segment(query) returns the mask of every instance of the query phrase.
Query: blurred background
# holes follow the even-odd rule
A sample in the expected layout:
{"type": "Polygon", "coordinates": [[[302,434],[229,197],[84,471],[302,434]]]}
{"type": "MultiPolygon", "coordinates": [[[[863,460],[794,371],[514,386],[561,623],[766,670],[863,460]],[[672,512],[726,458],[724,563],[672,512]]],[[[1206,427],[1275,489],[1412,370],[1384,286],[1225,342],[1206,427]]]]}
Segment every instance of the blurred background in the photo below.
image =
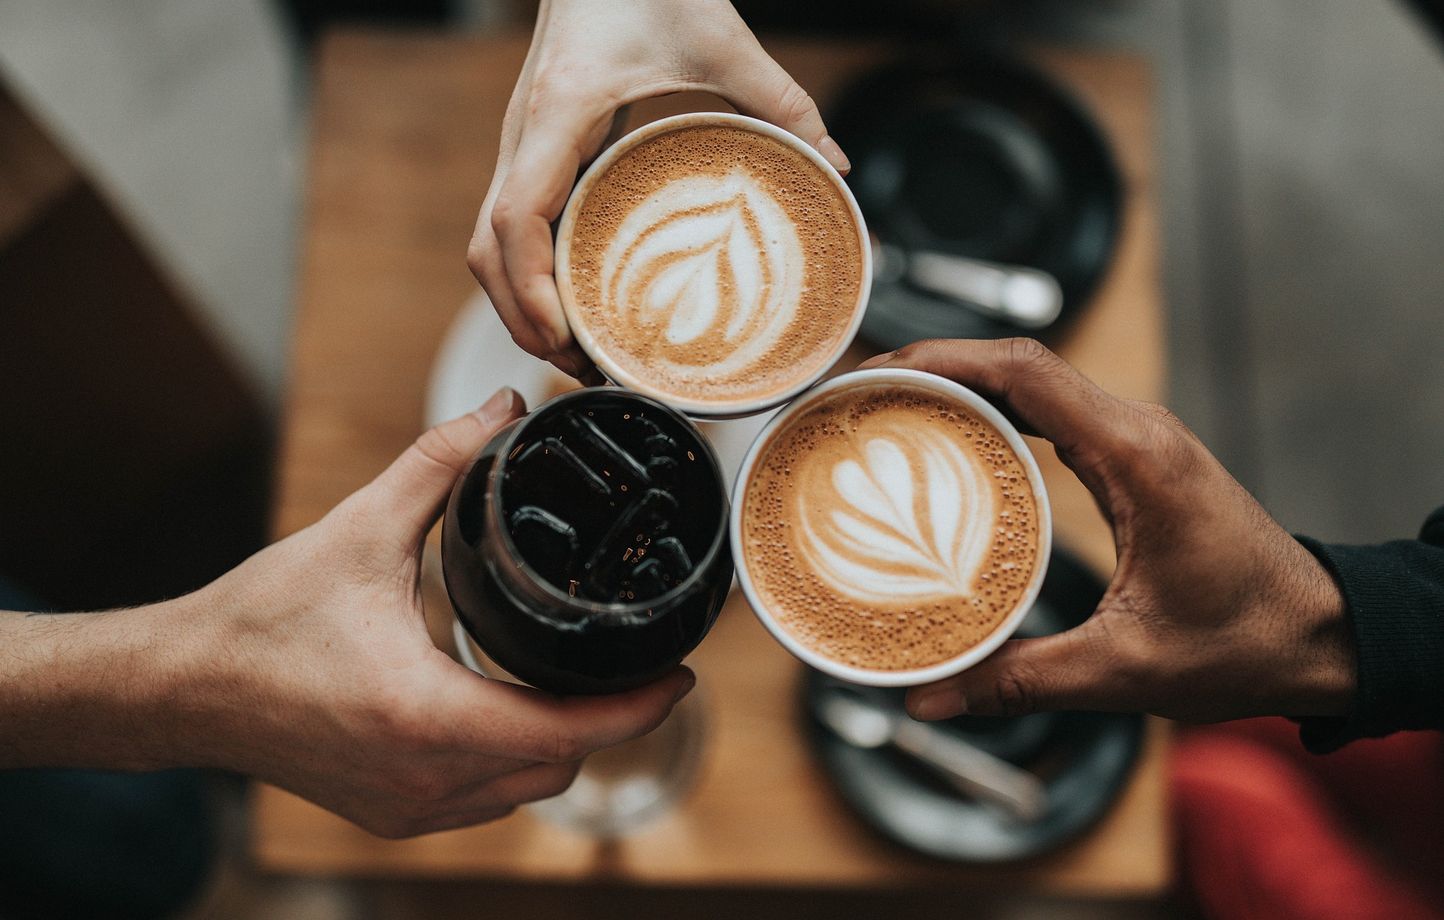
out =
{"type": "MultiPolygon", "coordinates": [[[[918,3],[738,3],[759,34],[930,34],[946,28],[979,40],[1128,49],[1148,58],[1156,81],[1156,144],[1170,367],[1171,405],[1287,528],[1341,543],[1409,537],[1444,496],[1444,109],[1444,69],[1438,6],[1394,0],[1033,0],[998,3],[918,3]]],[[[197,509],[173,496],[143,542],[86,581],[44,555],[34,539],[0,535],[4,573],[31,572],[29,589],[71,608],[140,601],[199,585],[262,544],[274,425],[285,402],[306,152],[310,63],[319,36],[336,23],[465,30],[528,30],[535,5],[501,0],[270,2],[262,0],[0,0],[0,85],[53,139],[113,213],[149,267],[133,278],[104,260],[94,218],[73,214],[75,247],[56,270],[84,303],[86,290],[124,289],[131,303],[151,292],[173,306],[159,320],[97,319],[79,311],[22,317],[22,296],[39,286],[21,212],[0,202],[0,415],[7,432],[70,431],[70,452],[143,441],[157,418],[108,415],[94,393],[70,392],[45,377],[66,360],[144,365],[179,335],[207,358],[176,369],[176,388],[213,418],[214,426],[166,455],[197,496],[226,495],[197,509]],[[219,519],[229,522],[217,545],[197,545],[187,537],[219,519]]],[[[238,786],[218,793],[225,806],[223,858],[197,916],[370,917],[383,910],[367,886],[256,878],[243,865],[238,786]]],[[[0,483],[44,465],[57,478],[77,468],[61,455],[24,459],[14,436],[0,447],[0,483]]],[[[141,489],[88,539],[112,544],[158,507],[141,489]]],[[[1143,906],[1037,906],[1037,912],[1070,916],[1152,915],[1143,906]]],[[[33,496],[6,495],[2,521],[33,513],[33,496]]],[[[456,239],[456,271],[464,273],[464,239],[456,239]]],[[[659,895],[659,916],[684,907],[659,895]]]]}
{"type": "MultiPolygon", "coordinates": [[[[1155,73],[1174,407],[1287,526],[1334,540],[1375,540],[1412,533],[1425,506],[1444,492],[1441,359],[1434,344],[1444,338],[1444,248],[1439,221],[1444,209],[1444,72],[1428,6],[1390,0],[1092,0],[1031,0],[1019,3],[975,3],[964,27],[1005,36],[1124,47],[1147,54],[1155,73]]],[[[121,5],[73,0],[8,0],[0,6],[0,67],[10,88],[38,115],[117,204],[231,355],[269,414],[283,399],[305,142],[309,52],[326,23],[356,20],[465,29],[525,29],[532,5],[498,0],[432,0],[418,3],[141,0],[121,5]]],[[[804,3],[744,10],[759,30],[822,31],[921,29],[957,4],[804,3]]]]}

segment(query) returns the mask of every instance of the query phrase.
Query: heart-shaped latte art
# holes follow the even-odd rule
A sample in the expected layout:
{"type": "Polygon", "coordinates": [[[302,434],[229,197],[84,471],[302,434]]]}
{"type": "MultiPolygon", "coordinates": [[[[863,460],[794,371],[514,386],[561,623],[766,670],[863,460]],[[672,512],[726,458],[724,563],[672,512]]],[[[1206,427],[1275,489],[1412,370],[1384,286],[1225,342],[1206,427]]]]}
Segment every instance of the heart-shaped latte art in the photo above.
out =
{"type": "Polygon", "coordinates": [[[833,589],[864,603],[970,597],[993,535],[994,496],[985,474],[969,451],[938,431],[897,429],[858,442],[856,455],[838,461],[830,468],[830,483],[818,490],[804,489],[801,494],[828,495],[831,501],[802,503],[797,510],[802,529],[799,545],[819,577],[833,589]]]}
{"type": "Polygon", "coordinates": [[[795,228],[781,206],[745,171],[735,170],[723,176],[689,176],[670,182],[632,211],[620,225],[605,254],[601,269],[601,290],[607,309],[617,317],[624,334],[647,342],[652,356],[677,370],[695,373],[701,366],[714,374],[734,374],[767,354],[794,318],[802,289],[803,249],[795,228]]]}

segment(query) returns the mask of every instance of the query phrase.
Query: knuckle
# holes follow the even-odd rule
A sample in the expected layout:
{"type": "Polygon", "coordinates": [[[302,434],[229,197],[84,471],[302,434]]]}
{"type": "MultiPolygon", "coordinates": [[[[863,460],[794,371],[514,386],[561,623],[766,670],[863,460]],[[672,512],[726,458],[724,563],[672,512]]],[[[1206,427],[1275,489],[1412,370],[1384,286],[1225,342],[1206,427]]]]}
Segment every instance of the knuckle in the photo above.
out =
{"type": "Polygon", "coordinates": [[[544,354],[545,350],[535,335],[529,330],[518,329],[511,331],[511,338],[516,345],[523,350],[533,355],[540,356],[544,354]]]}
{"type": "Polygon", "coordinates": [[[1053,352],[1036,339],[1025,337],[1015,337],[1005,340],[1001,343],[1008,365],[1018,371],[1052,370],[1062,361],[1053,352]]]}
{"type": "Polygon", "coordinates": [[[550,279],[538,277],[527,283],[524,289],[518,291],[517,305],[525,319],[531,324],[531,332],[538,346],[545,349],[548,355],[563,352],[570,343],[570,335],[564,325],[559,326],[554,310],[549,303],[547,287],[550,283],[550,279]]]}
{"type": "Polygon", "coordinates": [[[993,686],[994,702],[997,715],[1006,717],[1022,715],[1030,713],[1036,708],[1036,699],[1031,685],[1022,674],[1010,671],[1002,674],[997,678],[993,686]]]}
{"type": "Polygon", "coordinates": [[[549,772],[530,793],[528,800],[533,801],[551,798],[563,793],[573,784],[580,766],[579,762],[572,764],[563,764],[563,768],[549,772]]]}
{"type": "Polygon", "coordinates": [[[1100,673],[1107,675],[1106,685],[1112,689],[1122,688],[1126,699],[1142,698],[1159,666],[1155,649],[1142,627],[1148,618],[1147,610],[1140,606],[1127,590],[1109,595],[1082,630],[1087,660],[1100,663],[1100,673]],[[1103,612],[1105,605],[1114,614],[1123,613],[1120,617],[1103,612]]]}
{"type": "Polygon", "coordinates": [[[910,367],[926,368],[948,347],[949,340],[943,339],[927,339],[913,342],[906,345],[893,352],[893,363],[898,363],[910,367]]]}
{"type": "Polygon", "coordinates": [[[523,109],[527,121],[534,121],[540,118],[548,111],[554,94],[551,88],[552,71],[539,71],[535,77],[531,93],[526,100],[523,109]]]}
{"type": "Polygon", "coordinates": [[[1179,418],[1167,407],[1157,403],[1149,402],[1141,402],[1141,407],[1146,411],[1155,416],[1162,422],[1169,425],[1182,428],[1183,424],[1179,418]]]}
{"type": "Polygon", "coordinates": [[[415,835],[417,829],[416,825],[412,819],[398,816],[387,816],[367,821],[359,822],[363,828],[373,835],[386,839],[401,839],[415,835]]]}
{"type": "Polygon", "coordinates": [[[1146,401],[1131,401],[1131,405],[1147,416],[1154,425],[1163,431],[1192,438],[1192,432],[1182,420],[1170,409],[1162,404],[1146,401]]]}
{"type": "Polygon", "coordinates": [[[595,82],[595,76],[567,60],[546,56],[537,62],[524,110],[530,120],[555,112],[559,104],[569,102],[575,96],[577,87],[592,86],[595,82]]]}
{"type": "Polygon", "coordinates": [[[521,215],[521,206],[512,194],[503,192],[496,200],[493,206],[490,221],[493,232],[500,238],[507,236],[517,225],[521,215]]]}
{"type": "Polygon", "coordinates": [[[1172,411],[1159,404],[1136,401],[1130,404],[1138,411],[1137,423],[1123,426],[1114,434],[1108,451],[1113,473],[1140,482],[1168,480],[1193,467],[1198,443],[1191,433],[1172,411]]]}
{"type": "Polygon", "coordinates": [[[789,80],[787,84],[782,90],[777,101],[777,111],[787,124],[795,124],[812,116],[817,111],[816,106],[811,96],[797,82],[789,80]]]}
{"type": "Polygon", "coordinates": [[[436,746],[435,724],[425,709],[413,701],[393,692],[385,694],[371,709],[371,718],[381,731],[387,748],[403,756],[411,757],[429,752],[436,746]]]}
{"type": "Polygon", "coordinates": [[[390,747],[406,747],[403,743],[413,729],[410,712],[407,701],[394,692],[383,689],[370,700],[364,710],[364,714],[380,733],[385,744],[390,747]]]}
{"type": "Polygon", "coordinates": [[[454,433],[445,426],[439,426],[426,430],[415,442],[416,451],[428,462],[448,468],[454,468],[467,459],[467,451],[456,441],[454,433]]]}
{"type": "Polygon", "coordinates": [[[546,760],[551,763],[565,763],[581,759],[587,752],[578,736],[566,726],[560,726],[552,733],[548,747],[546,760]]]}
{"type": "Polygon", "coordinates": [[[466,257],[466,263],[474,278],[484,286],[491,268],[494,263],[494,257],[497,251],[495,242],[493,238],[474,238],[468,245],[466,257]]]}

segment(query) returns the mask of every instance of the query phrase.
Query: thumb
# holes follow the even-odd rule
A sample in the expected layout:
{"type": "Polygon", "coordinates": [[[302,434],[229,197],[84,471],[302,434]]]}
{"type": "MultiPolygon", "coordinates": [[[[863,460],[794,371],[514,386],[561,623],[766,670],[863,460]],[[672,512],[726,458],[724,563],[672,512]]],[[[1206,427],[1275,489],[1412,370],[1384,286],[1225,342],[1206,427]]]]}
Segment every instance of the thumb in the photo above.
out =
{"type": "Polygon", "coordinates": [[[999,650],[971,669],[941,681],[911,689],[907,696],[907,710],[914,718],[928,722],[960,715],[1017,716],[1039,711],[1109,709],[1109,671],[1091,648],[1083,626],[1060,634],[1034,639],[1013,640],[1003,644],[999,650]]]}
{"type": "Polygon", "coordinates": [[[419,544],[438,515],[452,488],[472,458],[501,426],[525,413],[525,405],[520,395],[508,386],[499,390],[474,412],[432,428],[425,432],[384,471],[355,497],[378,521],[378,528],[403,545],[419,544]]]}
{"type": "Polygon", "coordinates": [[[813,147],[843,176],[850,171],[850,162],[839,146],[829,135],[817,106],[808,93],[749,36],[752,47],[751,52],[734,55],[714,74],[715,84],[711,89],[735,107],[740,113],[767,121],[791,133],[813,147]]]}

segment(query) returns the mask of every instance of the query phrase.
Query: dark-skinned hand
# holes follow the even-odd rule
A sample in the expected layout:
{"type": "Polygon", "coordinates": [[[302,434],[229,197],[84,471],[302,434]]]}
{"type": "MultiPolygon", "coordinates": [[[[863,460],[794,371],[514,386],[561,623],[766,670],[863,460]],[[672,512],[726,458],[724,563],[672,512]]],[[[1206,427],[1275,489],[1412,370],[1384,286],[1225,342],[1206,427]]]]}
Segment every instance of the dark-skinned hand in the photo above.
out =
{"type": "Polygon", "coordinates": [[[1033,339],[993,341],[933,340],[874,358],[863,366],[919,369],[957,381],[990,399],[1026,432],[1050,440],[1062,461],[1090,491],[1112,528],[1118,560],[1108,591],[1088,621],[1059,635],[1009,641],[982,663],[956,676],[909,691],[908,708],[916,718],[930,720],[962,714],[1015,715],[1040,710],[1142,711],[1190,721],[1213,721],[1269,714],[1303,717],[1345,714],[1355,687],[1355,654],[1339,588],[1318,560],[1276,522],[1177,417],[1159,405],[1112,397],[1033,339]]]}

